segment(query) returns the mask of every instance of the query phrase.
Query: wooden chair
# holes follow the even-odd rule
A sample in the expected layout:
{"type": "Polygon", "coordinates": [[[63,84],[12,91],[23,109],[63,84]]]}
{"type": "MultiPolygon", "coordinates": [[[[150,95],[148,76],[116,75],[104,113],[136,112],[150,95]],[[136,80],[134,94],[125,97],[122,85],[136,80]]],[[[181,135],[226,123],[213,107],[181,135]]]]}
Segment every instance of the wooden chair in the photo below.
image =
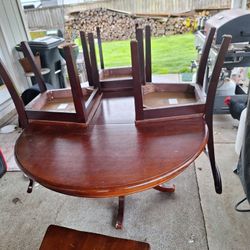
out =
{"type": "MultiPolygon", "coordinates": [[[[93,78],[95,83],[100,85],[103,90],[110,90],[114,89],[118,90],[125,89],[131,89],[132,87],[131,82],[132,70],[131,66],[112,68],[105,69],[100,28],[97,26],[96,30],[98,45],[100,64],[100,71],[98,68],[96,56],[96,52],[94,44],[94,39],[92,34],[89,34],[89,52],[85,34],[82,30],[80,33],[81,40],[83,49],[83,53],[85,61],[87,74],[90,85],[93,85],[93,78]]],[[[146,43],[146,67],[147,81],[151,81],[151,46],[150,30],[150,26],[146,26],[146,37],[145,35],[146,43]],[[148,50],[150,53],[147,53],[148,50]]],[[[138,25],[135,26],[136,34],[136,39],[141,41],[139,45],[141,52],[141,56],[143,57],[143,35],[141,29],[137,29],[138,25]]],[[[142,76],[142,80],[145,78],[143,72],[141,72],[142,76]]],[[[142,63],[144,66],[144,57],[142,59],[142,63]]]]}
{"type": "MultiPolygon", "coordinates": [[[[147,82],[151,82],[152,73],[151,60],[151,34],[150,27],[151,26],[147,25],[145,27],[145,42],[146,68],[146,80],[147,82]]],[[[104,62],[102,46],[101,32],[99,27],[96,27],[96,33],[98,45],[99,55],[100,60],[100,64],[101,70],[104,70],[104,62]]],[[[143,35],[141,32],[142,29],[138,29],[138,24],[135,24],[135,28],[136,38],[137,40],[142,39],[141,42],[143,39],[143,35]]],[[[143,43],[142,43],[138,46],[141,46],[141,52],[143,52],[142,55],[144,52],[143,47],[143,43]]],[[[128,76],[131,76],[131,70],[130,72],[128,76]]],[[[131,67],[127,67],[130,69],[131,69],[131,67]]],[[[143,62],[144,64],[144,59],[143,62]]]]}
{"type": "MultiPolygon", "coordinates": [[[[138,95],[142,96],[143,102],[136,108],[142,112],[136,112],[137,116],[136,121],[147,119],[161,118],[184,115],[190,115],[203,112],[205,105],[205,93],[203,89],[203,84],[206,68],[209,53],[215,32],[215,28],[211,29],[205,43],[202,53],[200,65],[197,74],[197,80],[195,84],[177,83],[158,83],[146,82],[151,79],[151,63],[150,36],[150,29],[148,25],[146,28],[146,42],[145,43],[147,52],[146,53],[147,62],[146,63],[146,75],[145,71],[143,41],[143,29],[136,29],[136,35],[138,43],[138,69],[132,71],[138,72],[138,76],[133,77],[138,77],[134,86],[137,90],[138,95]],[[139,85],[140,82],[143,88],[139,85]]],[[[133,67],[137,67],[134,63],[133,67]]],[[[139,98],[136,102],[140,102],[139,98]]]]}
{"type": "Polygon", "coordinates": [[[83,55],[84,57],[88,80],[90,85],[99,86],[103,91],[122,90],[133,89],[132,70],[131,66],[127,67],[108,68],[104,69],[104,65],[100,35],[100,31],[98,27],[97,32],[98,42],[100,54],[101,65],[101,69],[99,71],[97,62],[95,46],[93,33],[88,33],[88,44],[86,37],[85,32],[81,31],[80,34],[83,51],[83,55]]]}
{"type": "Polygon", "coordinates": [[[147,243],[131,240],[118,238],[94,233],[84,232],[68,228],[58,226],[54,225],[50,225],[47,230],[39,250],[67,250],[71,249],[78,250],[150,250],[150,245],[147,243]]]}
{"type": "MultiPolygon", "coordinates": [[[[145,77],[144,74],[144,68],[141,73],[142,82],[143,84],[146,79],[146,82],[151,82],[152,80],[152,72],[151,53],[151,30],[149,25],[146,25],[145,28],[145,77]]],[[[136,22],[135,27],[136,38],[138,42],[139,40],[139,47],[141,59],[141,66],[144,67],[144,55],[143,34],[143,30],[137,27],[139,27],[139,26],[136,22]]],[[[96,29],[98,45],[100,62],[101,69],[104,70],[104,62],[101,37],[99,26],[96,29]]],[[[129,76],[131,76],[131,73],[129,73],[129,76]]],[[[215,28],[211,28],[214,29],[215,31],[215,28]]]]}
{"type": "Polygon", "coordinates": [[[95,111],[98,106],[102,96],[97,88],[89,89],[81,87],[75,63],[72,56],[72,50],[70,46],[66,46],[64,49],[70,82],[72,88],[47,90],[47,88],[41,75],[34,61],[34,57],[29,47],[26,42],[21,42],[26,55],[29,59],[35,73],[38,77],[38,82],[41,93],[32,101],[24,107],[24,105],[20,97],[6,68],[0,59],[0,74],[8,89],[13,100],[19,116],[20,124],[24,129],[27,125],[29,120],[45,120],[49,121],[72,122],[87,124],[90,120],[95,111]]]}
{"type": "MultiPolygon", "coordinates": [[[[140,62],[141,62],[139,46],[137,41],[131,41],[132,69],[133,72],[134,88],[135,110],[136,114],[136,123],[144,122],[148,122],[151,120],[157,120],[166,118],[171,119],[176,119],[176,117],[180,117],[191,116],[191,117],[204,116],[209,132],[209,136],[207,145],[210,162],[214,179],[215,187],[217,194],[222,192],[221,180],[219,172],[215,162],[214,150],[213,133],[213,109],[215,96],[218,82],[222,67],[224,62],[224,58],[228,49],[231,40],[231,36],[224,36],[222,44],[216,60],[214,68],[211,76],[208,90],[206,100],[204,103],[192,104],[193,105],[181,104],[175,104],[170,107],[150,108],[144,106],[145,96],[143,96],[144,86],[141,86],[141,78],[140,69],[141,71],[140,62]]],[[[181,90],[176,83],[173,88],[170,83],[167,87],[159,87],[161,91],[174,92],[174,95],[181,90]]],[[[203,76],[199,73],[197,79],[201,82],[203,76]]],[[[199,71],[205,72],[203,68],[199,71]]],[[[204,65],[202,61],[200,65],[204,65]]],[[[198,83],[202,85],[202,82],[198,83]]]]}

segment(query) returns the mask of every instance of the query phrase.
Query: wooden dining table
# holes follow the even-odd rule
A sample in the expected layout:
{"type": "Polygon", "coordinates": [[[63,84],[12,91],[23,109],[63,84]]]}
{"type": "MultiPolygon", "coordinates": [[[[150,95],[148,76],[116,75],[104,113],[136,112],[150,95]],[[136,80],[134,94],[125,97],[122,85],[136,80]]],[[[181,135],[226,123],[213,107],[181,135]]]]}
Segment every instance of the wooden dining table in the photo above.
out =
{"type": "Polygon", "coordinates": [[[148,189],[155,188],[175,177],[191,164],[199,155],[203,151],[208,139],[208,131],[206,123],[202,115],[180,117],[139,123],[135,124],[134,99],[131,93],[125,91],[104,93],[102,100],[90,124],[86,127],[72,123],[61,123],[34,121],[30,123],[28,127],[23,130],[15,145],[15,155],[18,165],[29,178],[54,191],[72,196],[96,198],[115,197],[120,197],[117,221],[117,229],[122,226],[124,207],[124,197],[131,194],[144,191],[148,189]]]}

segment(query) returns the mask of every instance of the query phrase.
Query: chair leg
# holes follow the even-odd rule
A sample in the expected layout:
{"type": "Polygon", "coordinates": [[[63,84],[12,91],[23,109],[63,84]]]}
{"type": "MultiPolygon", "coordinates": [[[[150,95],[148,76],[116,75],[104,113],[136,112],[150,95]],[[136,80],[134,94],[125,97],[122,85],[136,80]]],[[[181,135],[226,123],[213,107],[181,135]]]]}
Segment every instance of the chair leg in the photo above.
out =
{"type": "Polygon", "coordinates": [[[28,180],[30,181],[28,186],[27,193],[31,193],[33,190],[34,181],[31,179],[28,180]]]}
{"type": "MultiPolygon", "coordinates": [[[[220,173],[218,167],[216,166],[214,150],[214,143],[213,136],[209,136],[207,145],[208,151],[208,152],[205,151],[209,158],[211,167],[214,180],[215,189],[216,193],[221,194],[222,192],[222,185],[220,173]]],[[[212,134],[210,133],[209,133],[210,135],[212,134]]]]}
{"type": "Polygon", "coordinates": [[[125,197],[123,196],[119,196],[119,200],[118,211],[115,227],[117,229],[122,229],[123,225],[124,214],[125,206],[125,197]]]}
{"type": "Polygon", "coordinates": [[[171,193],[175,192],[175,187],[174,183],[173,185],[170,185],[166,186],[166,184],[162,184],[160,185],[159,185],[155,187],[154,188],[154,189],[159,191],[162,192],[171,193]]]}

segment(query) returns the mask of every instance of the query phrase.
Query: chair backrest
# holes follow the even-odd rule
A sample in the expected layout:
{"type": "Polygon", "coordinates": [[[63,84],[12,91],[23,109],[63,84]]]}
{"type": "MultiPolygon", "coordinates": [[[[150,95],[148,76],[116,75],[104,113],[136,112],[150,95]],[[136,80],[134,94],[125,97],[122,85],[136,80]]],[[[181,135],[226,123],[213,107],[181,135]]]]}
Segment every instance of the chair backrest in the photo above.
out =
{"type": "Polygon", "coordinates": [[[213,40],[216,29],[215,27],[211,27],[207,37],[206,38],[204,45],[202,49],[201,56],[198,69],[197,72],[196,83],[200,85],[201,86],[203,86],[205,76],[206,68],[208,60],[210,50],[213,40]]]}
{"type": "Polygon", "coordinates": [[[146,82],[152,82],[152,68],[151,51],[151,30],[149,25],[148,24],[145,28],[145,68],[146,74],[145,72],[146,82]]]}
{"type": "Polygon", "coordinates": [[[30,47],[27,41],[22,41],[21,44],[21,48],[25,56],[28,60],[32,68],[33,73],[34,73],[41,93],[45,92],[47,89],[44,79],[41,73],[41,71],[37,66],[33,52],[32,52],[30,47]]]}

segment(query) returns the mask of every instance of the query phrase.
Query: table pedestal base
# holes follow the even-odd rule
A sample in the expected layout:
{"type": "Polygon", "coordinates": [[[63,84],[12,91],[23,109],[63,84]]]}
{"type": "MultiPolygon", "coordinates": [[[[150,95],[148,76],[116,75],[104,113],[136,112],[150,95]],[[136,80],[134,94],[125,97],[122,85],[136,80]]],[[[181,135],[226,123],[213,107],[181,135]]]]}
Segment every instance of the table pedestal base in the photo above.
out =
{"type": "Polygon", "coordinates": [[[154,189],[159,191],[162,192],[172,193],[175,192],[175,187],[174,183],[173,185],[168,185],[168,186],[165,184],[161,184],[163,185],[159,185],[155,187],[154,188],[154,189]]]}
{"type": "MultiPolygon", "coordinates": [[[[116,229],[122,229],[123,227],[124,212],[125,208],[125,197],[123,196],[119,196],[118,211],[115,226],[116,229]]],[[[155,187],[153,188],[161,192],[171,193],[175,192],[175,185],[169,185],[163,184],[155,187]]]]}

